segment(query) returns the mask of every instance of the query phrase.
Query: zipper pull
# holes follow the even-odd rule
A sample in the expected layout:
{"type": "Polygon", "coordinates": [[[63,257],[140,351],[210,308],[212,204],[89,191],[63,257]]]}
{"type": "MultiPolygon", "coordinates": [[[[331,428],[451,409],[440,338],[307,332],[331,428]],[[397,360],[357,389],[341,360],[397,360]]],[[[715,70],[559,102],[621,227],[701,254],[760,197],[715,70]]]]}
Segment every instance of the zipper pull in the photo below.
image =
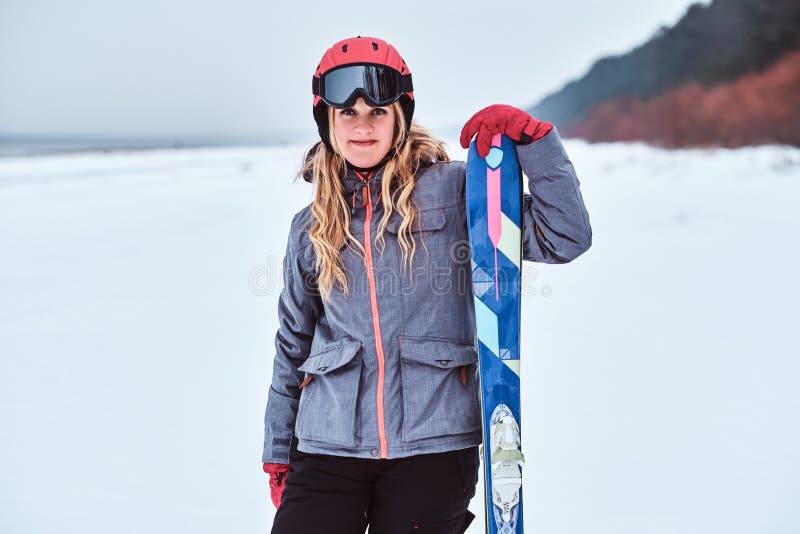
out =
{"type": "Polygon", "coordinates": [[[305,387],[312,381],[315,375],[311,374],[310,374],[299,384],[299,389],[303,389],[305,387]]]}

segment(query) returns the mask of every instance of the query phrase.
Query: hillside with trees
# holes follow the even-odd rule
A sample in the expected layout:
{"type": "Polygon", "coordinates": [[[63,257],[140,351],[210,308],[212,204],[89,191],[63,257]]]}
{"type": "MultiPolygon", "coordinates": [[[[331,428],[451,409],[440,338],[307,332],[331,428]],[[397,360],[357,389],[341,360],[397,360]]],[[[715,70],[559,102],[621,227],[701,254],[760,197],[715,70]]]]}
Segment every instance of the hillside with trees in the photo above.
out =
{"type": "Polygon", "coordinates": [[[800,92],[800,31],[800,0],[714,0],[710,5],[694,4],[673,28],[663,28],[646,43],[626,54],[597,61],[586,75],[545,98],[529,110],[535,117],[555,123],[564,135],[581,137],[594,141],[641,140],[666,146],[722,145],[735,146],[776,142],[800,145],[800,125],[798,100],[800,92]]]}

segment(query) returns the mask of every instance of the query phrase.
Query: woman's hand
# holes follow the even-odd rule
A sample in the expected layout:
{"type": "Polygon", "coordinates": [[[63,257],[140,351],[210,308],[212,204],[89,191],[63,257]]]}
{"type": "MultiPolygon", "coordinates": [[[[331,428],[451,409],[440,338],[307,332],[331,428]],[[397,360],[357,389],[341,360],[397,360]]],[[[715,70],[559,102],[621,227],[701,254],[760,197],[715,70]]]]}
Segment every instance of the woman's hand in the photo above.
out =
{"type": "Polygon", "coordinates": [[[288,464],[282,464],[264,463],[263,468],[264,472],[270,475],[269,483],[272,502],[277,509],[280,505],[282,494],[285,487],[286,474],[290,468],[288,464]]]}
{"type": "Polygon", "coordinates": [[[552,124],[536,120],[523,110],[508,105],[494,104],[481,110],[471,117],[461,131],[460,142],[463,148],[467,149],[472,138],[477,132],[476,146],[479,156],[485,158],[488,154],[491,147],[492,135],[500,133],[519,143],[527,144],[543,137],[552,130],[552,124]]]}

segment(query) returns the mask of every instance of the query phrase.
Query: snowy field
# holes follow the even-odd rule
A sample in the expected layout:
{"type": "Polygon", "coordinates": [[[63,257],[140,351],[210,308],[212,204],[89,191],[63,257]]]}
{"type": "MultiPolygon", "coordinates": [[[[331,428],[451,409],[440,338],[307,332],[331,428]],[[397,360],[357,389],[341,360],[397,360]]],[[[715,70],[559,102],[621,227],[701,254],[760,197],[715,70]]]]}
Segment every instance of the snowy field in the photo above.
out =
{"type": "MultiPolygon", "coordinates": [[[[0,159],[0,530],[3,534],[266,533],[274,515],[261,465],[262,419],[271,371],[280,267],[291,216],[311,200],[311,185],[292,180],[305,146],[134,152],[0,159]]],[[[578,172],[594,232],[594,247],[571,265],[525,265],[523,357],[526,532],[548,534],[793,534],[800,531],[800,371],[797,306],[800,301],[800,150],[786,147],[665,151],[636,144],[587,144],[573,140],[566,145],[578,172]]],[[[479,516],[469,533],[484,532],[481,491],[470,507],[479,516]]],[[[455,141],[450,143],[453,157],[465,156],[455,141]]]]}

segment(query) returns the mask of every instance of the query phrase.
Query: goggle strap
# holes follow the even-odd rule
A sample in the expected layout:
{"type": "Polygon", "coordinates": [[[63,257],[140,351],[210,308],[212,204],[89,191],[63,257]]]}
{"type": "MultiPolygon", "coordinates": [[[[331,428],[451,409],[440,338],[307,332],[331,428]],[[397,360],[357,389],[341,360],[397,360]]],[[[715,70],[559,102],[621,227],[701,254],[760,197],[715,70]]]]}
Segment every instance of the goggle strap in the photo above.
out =
{"type": "Polygon", "coordinates": [[[410,73],[402,75],[402,93],[408,93],[413,92],[413,88],[412,77],[410,73]]]}

